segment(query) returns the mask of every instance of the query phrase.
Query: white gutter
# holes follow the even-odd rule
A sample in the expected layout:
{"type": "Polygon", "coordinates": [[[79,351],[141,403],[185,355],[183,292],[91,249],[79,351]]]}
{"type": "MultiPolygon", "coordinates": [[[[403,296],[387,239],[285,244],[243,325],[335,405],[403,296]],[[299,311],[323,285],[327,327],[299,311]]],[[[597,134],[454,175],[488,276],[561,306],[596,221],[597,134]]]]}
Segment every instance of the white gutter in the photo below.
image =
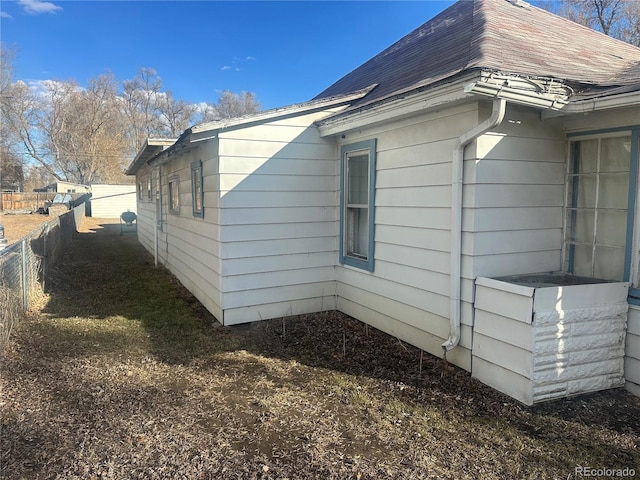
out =
{"type": "Polygon", "coordinates": [[[478,137],[501,123],[504,117],[506,109],[506,99],[496,98],[493,102],[493,110],[490,117],[458,138],[458,142],[453,152],[451,206],[451,242],[450,265],[450,329],[449,338],[441,345],[445,353],[459,344],[461,329],[461,287],[462,223],[463,176],[464,156],[464,148],[478,137]]]}

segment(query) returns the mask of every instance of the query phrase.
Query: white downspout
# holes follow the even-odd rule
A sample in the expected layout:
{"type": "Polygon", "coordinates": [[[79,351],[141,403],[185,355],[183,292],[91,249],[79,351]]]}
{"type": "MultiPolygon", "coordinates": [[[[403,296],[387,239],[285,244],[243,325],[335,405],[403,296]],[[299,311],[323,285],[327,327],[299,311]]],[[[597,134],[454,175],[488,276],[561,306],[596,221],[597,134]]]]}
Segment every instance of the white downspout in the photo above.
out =
{"type": "Polygon", "coordinates": [[[453,152],[451,207],[451,242],[450,265],[450,324],[449,337],[442,345],[445,354],[459,344],[461,330],[461,265],[462,221],[463,177],[464,153],[465,147],[482,134],[500,124],[504,118],[506,107],[506,99],[494,99],[492,113],[489,118],[459,137],[456,147],[453,152]]]}

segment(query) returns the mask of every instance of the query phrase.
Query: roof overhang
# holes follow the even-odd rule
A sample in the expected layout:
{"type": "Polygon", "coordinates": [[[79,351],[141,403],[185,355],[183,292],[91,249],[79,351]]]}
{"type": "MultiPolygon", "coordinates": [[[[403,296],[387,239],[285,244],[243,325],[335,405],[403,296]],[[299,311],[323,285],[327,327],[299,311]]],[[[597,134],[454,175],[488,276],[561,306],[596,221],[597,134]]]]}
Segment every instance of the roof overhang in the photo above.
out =
{"type": "Polygon", "coordinates": [[[135,158],[125,172],[128,175],[135,175],[142,166],[149,163],[156,157],[176,142],[176,139],[162,138],[151,138],[146,139],[135,158]]]}
{"type": "Polygon", "coordinates": [[[623,89],[612,89],[608,94],[589,96],[584,96],[573,99],[564,107],[557,111],[553,111],[543,112],[542,119],[574,114],[585,114],[591,112],[618,108],[633,107],[640,107],[640,83],[635,90],[619,92],[623,89]]]}
{"type": "Polygon", "coordinates": [[[343,134],[349,131],[411,116],[427,111],[462,102],[473,98],[474,94],[464,91],[464,85],[477,77],[477,73],[471,73],[437,85],[417,88],[412,91],[408,91],[382,101],[346,110],[316,122],[320,132],[321,138],[343,134]]]}

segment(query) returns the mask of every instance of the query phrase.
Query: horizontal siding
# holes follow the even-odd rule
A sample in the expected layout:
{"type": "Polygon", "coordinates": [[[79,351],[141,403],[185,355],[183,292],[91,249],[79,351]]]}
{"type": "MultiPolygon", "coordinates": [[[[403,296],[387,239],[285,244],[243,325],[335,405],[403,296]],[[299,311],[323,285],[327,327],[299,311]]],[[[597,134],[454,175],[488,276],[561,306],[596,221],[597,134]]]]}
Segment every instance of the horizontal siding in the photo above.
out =
{"type": "Polygon", "coordinates": [[[556,121],[541,122],[537,112],[521,107],[509,106],[506,116],[520,122],[505,122],[494,132],[490,132],[477,139],[468,149],[465,164],[464,210],[463,217],[463,253],[472,256],[472,265],[465,265],[465,276],[498,276],[559,270],[561,265],[562,237],[566,163],[565,158],[565,140],[556,121]]]}
{"type": "MultiPolygon", "coordinates": [[[[199,143],[198,148],[176,154],[174,159],[161,167],[162,228],[158,232],[158,255],[160,263],[164,264],[189,291],[221,322],[223,317],[221,296],[222,286],[220,253],[219,184],[217,169],[216,149],[217,141],[208,141],[199,143]],[[203,169],[204,217],[193,217],[191,174],[191,163],[201,160],[203,169]],[[168,180],[175,177],[179,179],[180,214],[168,213],[168,180]]],[[[146,203],[144,216],[149,226],[145,231],[153,247],[154,223],[156,212],[155,195],[154,201],[146,203]]],[[[157,167],[152,172],[154,193],[158,186],[157,167]]]]}
{"type": "Polygon", "coordinates": [[[465,199],[463,203],[464,207],[469,208],[514,207],[543,207],[564,206],[564,186],[560,185],[487,184],[465,185],[464,194],[465,199]]]}
{"type": "Polygon", "coordinates": [[[477,256],[473,257],[473,277],[484,276],[492,277],[512,275],[516,274],[539,273],[557,271],[560,269],[561,257],[561,253],[559,249],[552,250],[514,253],[507,253],[491,255],[477,256]]]}
{"type": "Polygon", "coordinates": [[[312,123],[327,114],[320,112],[246,128],[220,133],[220,213],[223,286],[224,324],[232,324],[335,308],[335,264],[337,260],[337,213],[336,147],[328,140],[321,139],[312,123]]]}
{"type": "Polygon", "coordinates": [[[280,175],[262,175],[258,173],[252,174],[227,174],[221,175],[220,184],[221,193],[224,197],[225,192],[233,190],[238,191],[258,192],[271,191],[286,191],[295,192],[299,191],[303,192],[308,191],[326,191],[327,182],[333,184],[335,176],[331,175],[317,176],[303,174],[297,175],[286,174],[280,175]]]}
{"type": "Polygon", "coordinates": [[[557,250],[558,244],[562,242],[562,228],[554,229],[537,229],[477,232],[473,234],[466,232],[463,233],[463,253],[469,255],[489,255],[505,253],[518,253],[542,251],[557,250]]]}
{"type": "Polygon", "coordinates": [[[291,238],[259,240],[228,242],[222,244],[222,257],[229,261],[236,259],[244,259],[285,255],[306,254],[313,252],[319,253],[324,252],[332,252],[333,255],[337,250],[337,239],[334,235],[327,237],[308,237],[302,242],[296,238],[291,238]]]}
{"type": "Polygon", "coordinates": [[[506,160],[484,159],[479,162],[465,161],[465,183],[487,184],[498,185],[502,184],[531,185],[558,185],[563,186],[566,169],[565,163],[557,161],[551,162],[524,160],[518,151],[518,160],[506,160]]]}
{"type": "Polygon", "coordinates": [[[633,306],[629,306],[625,351],[625,374],[626,386],[628,390],[636,395],[640,396],[640,308],[633,306]]]}
{"type": "Polygon", "coordinates": [[[557,229],[562,227],[563,206],[559,205],[554,207],[521,207],[517,208],[509,206],[505,206],[489,208],[481,208],[465,209],[463,213],[463,226],[465,231],[478,232],[525,230],[544,229],[557,229]]]}
{"type": "Polygon", "coordinates": [[[233,225],[226,225],[223,227],[222,238],[224,243],[263,240],[296,239],[302,239],[324,237],[328,239],[327,241],[333,241],[337,233],[337,222],[328,222],[304,223],[265,224],[233,225]]]}
{"type": "Polygon", "coordinates": [[[268,319],[322,312],[336,309],[336,296],[317,296],[312,298],[299,298],[294,300],[265,303],[225,309],[224,316],[224,325],[233,325],[268,319]]]}
{"type": "MultiPolygon", "coordinates": [[[[223,193],[221,200],[221,206],[225,208],[260,208],[264,209],[271,208],[284,208],[292,206],[290,193],[286,191],[263,191],[251,193],[244,191],[228,191],[223,193]]],[[[335,189],[324,191],[296,191],[295,197],[296,201],[295,206],[300,207],[310,206],[310,207],[336,205],[337,200],[335,189]]]]}
{"type": "Polygon", "coordinates": [[[306,283],[310,284],[314,283],[319,284],[326,282],[335,280],[335,272],[333,266],[327,266],[297,269],[282,269],[286,265],[282,265],[280,270],[269,272],[260,272],[243,275],[224,276],[224,293],[243,291],[247,293],[247,301],[250,305],[251,290],[276,286],[286,287],[306,283]]]}
{"type": "MultiPolygon", "coordinates": [[[[309,284],[302,284],[290,285],[283,287],[273,287],[252,289],[251,293],[252,305],[265,305],[273,303],[293,302],[299,300],[312,300],[318,298],[324,298],[326,303],[323,308],[317,311],[335,308],[335,282],[333,280],[325,282],[320,282],[309,284]]],[[[246,306],[246,294],[243,290],[225,294],[225,310],[242,308],[246,306]]],[[[264,317],[261,319],[272,318],[270,317],[264,317]]]]}
{"type": "Polygon", "coordinates": [[[376,245],[378,242],[402,245],[444,252],[449,252],[451,235],[449,230],[437,230],[425,228],[409,227],[404,226],[376,224],[375,231],[376,245]]]}
{"type": "MultiPolygon", "coordinates": [[[[407,341],[435,355],[442,356],[442,343],[449,337],[449,293],[452,153],[457,137],[464,131],[474,126],[479,118],[476,104],[468,104],[371,128],[349,136],[340,143],[347,144],[376,137],[377,145],[375,216],[375,270],[371,273],[345,266],[339,266],[337,292],[339,309],[390,334],[407,341]]],[[[449,360],[464,368],[470,368],[471,333],[465,324],[461,345],[447,354],[449,360]]],[[[471,323],[471,307],[465,303],[464,322],[471,323]]],[[[466,301],[472,294],[472,286],[466,288],[466,301]]]]}
{"type": "Polygon", "coordinates": [[[253,208],[243,208],[223,209],[221,213],[221,223],[224,225],[261,225],[318,222],[335,222],[336,214],[336,208],[333,206],[318,206],[308,207],[288,206],[290,207],[253,208]]]}

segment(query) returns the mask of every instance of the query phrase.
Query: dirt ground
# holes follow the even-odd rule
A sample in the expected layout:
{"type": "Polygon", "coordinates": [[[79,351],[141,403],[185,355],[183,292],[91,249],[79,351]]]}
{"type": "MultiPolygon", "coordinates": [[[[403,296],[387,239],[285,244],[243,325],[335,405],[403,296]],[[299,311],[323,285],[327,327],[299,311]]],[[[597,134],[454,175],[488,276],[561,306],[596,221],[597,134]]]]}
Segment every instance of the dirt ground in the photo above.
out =
{"type": "Polygon", "coordinates": [[[4,234],[7,239],[9,245],[15,242],[30,233],[42,224],[47,222],[52,219],[50,216],[36,213],[30,214],[10,214],[2,213],[0,216],[0,222],[4,227],[4,234]]]}
{"type": "Polygon", "coordinates": [[[153,268],[153,259],[138,243],[134,234],[121,234],[118,225],[88,219],[46,284],[51,288],[16,330],[0,357],[0,476],[3,480],[34,479],[449,479],[537,479],[630,478],[640,474],[640,399],[621,389],[591,394],[528,408],[470,378],[469,374],[342,314],[333,311],[224,328],[163,268],[153,268]],[[607,474],[584,476],[584,467],[607,474]]]}

